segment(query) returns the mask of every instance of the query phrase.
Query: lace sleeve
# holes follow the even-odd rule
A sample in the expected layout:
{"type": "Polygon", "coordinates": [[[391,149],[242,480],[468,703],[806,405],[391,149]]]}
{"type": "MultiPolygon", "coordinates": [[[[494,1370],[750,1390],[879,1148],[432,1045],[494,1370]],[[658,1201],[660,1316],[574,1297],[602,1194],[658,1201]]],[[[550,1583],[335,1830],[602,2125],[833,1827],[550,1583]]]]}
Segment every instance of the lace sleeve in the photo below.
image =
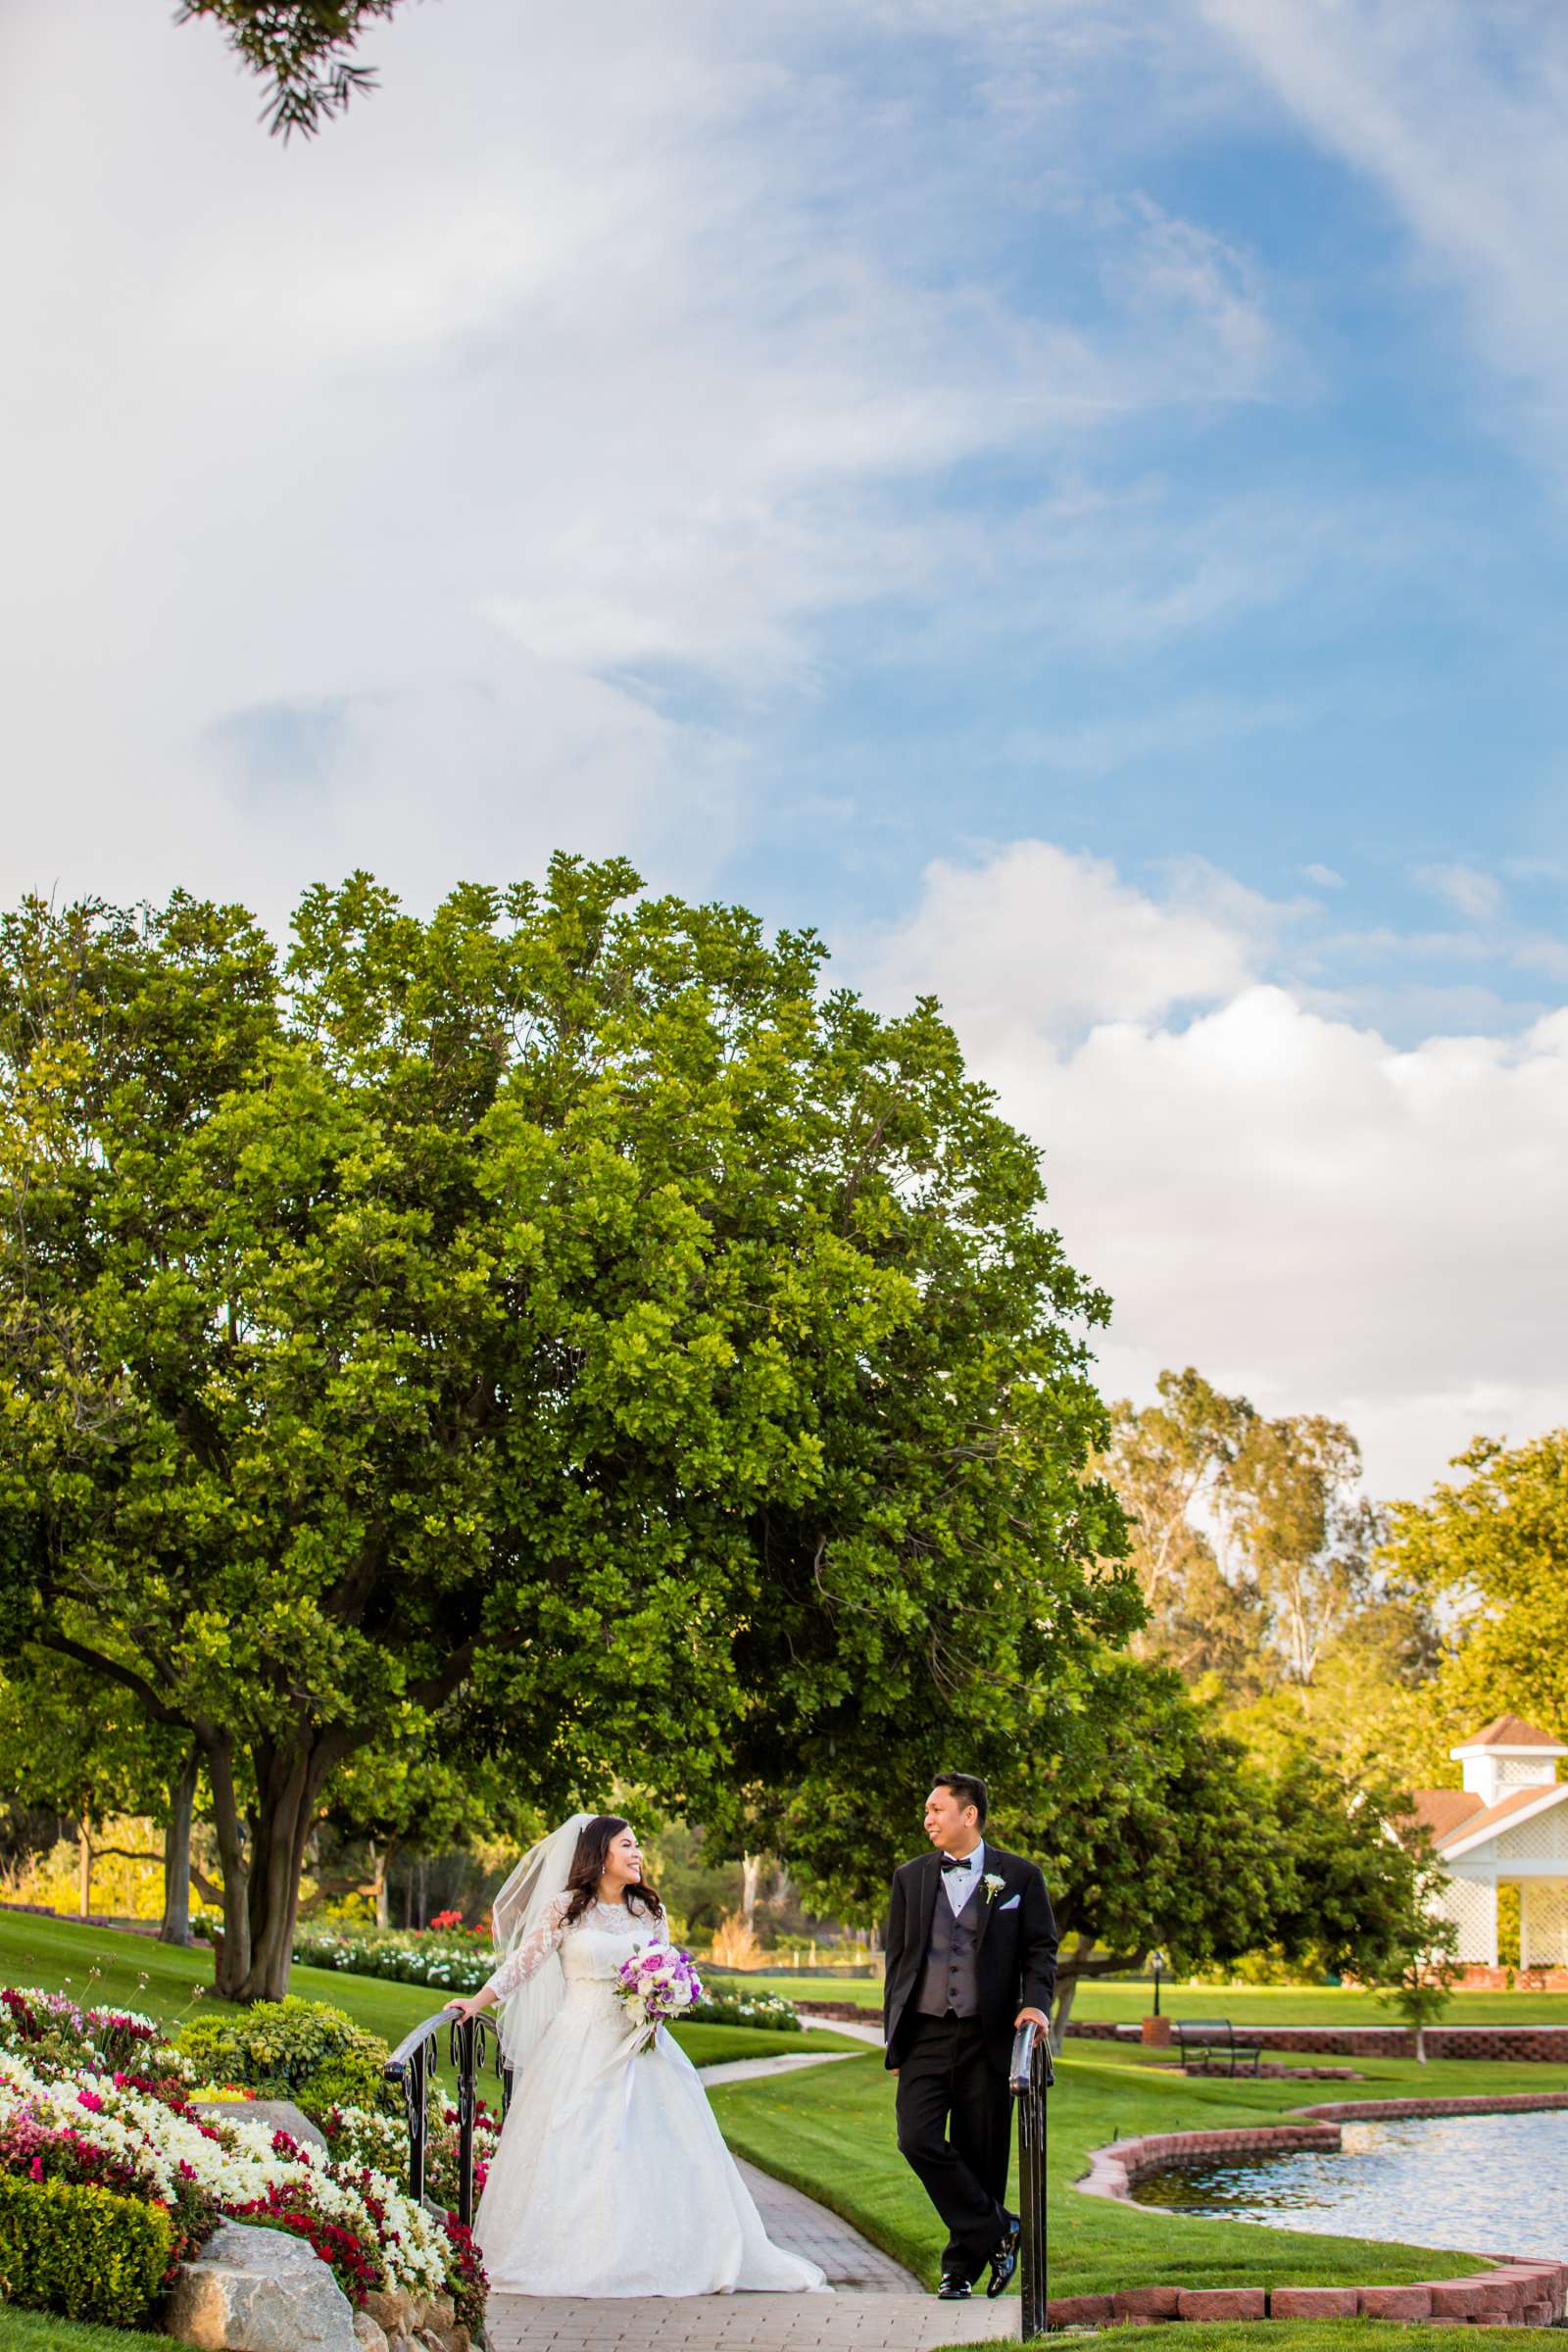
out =
{"type": "Polygon", "coordinates": [[[551,1904],[542,1923],[519,1942],[488,1980],[484,1989],[503,2001],[533,1977],[560,1945],[564,1935],[566,1903],[564,1897],[551,1904]]]}

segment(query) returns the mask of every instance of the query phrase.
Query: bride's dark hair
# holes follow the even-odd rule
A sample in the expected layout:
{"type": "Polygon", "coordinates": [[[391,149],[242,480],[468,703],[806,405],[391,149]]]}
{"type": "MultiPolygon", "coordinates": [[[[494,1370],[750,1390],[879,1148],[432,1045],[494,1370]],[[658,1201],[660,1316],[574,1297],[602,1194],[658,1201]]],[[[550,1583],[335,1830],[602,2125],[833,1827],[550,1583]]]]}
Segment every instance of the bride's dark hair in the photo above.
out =
{"type": "MultiPolygon", "coordinates": [[[[600,1815],[589,1820],[582,1828],[566,1883],[567,1905],[562,1924],[570,1926],[597,1902],[597,1886],[604,1873],[611,1844],[614,1838],[631,1825],[623,1817],[600,1815]]],[[[634,1904],[656,1917],[663,1916],[663,1905],[647,1879],[627,1885],[623,1899],[629,1909],[634,1904]]]]}

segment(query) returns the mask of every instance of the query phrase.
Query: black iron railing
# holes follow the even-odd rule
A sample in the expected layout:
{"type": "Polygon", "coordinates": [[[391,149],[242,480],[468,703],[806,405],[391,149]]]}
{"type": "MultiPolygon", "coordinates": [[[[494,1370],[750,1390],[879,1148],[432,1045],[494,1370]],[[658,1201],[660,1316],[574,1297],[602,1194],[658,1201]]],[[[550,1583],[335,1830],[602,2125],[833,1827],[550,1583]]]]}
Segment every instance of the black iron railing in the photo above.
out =
{"type": "Polygon", "coordinates": [[[1025,2023],[1015,2032],[1010,2066],[1010,2089],[1017,2108],[1020,2233],[1021,2334],[1026,2341],[1046,2331],[1048,2311],[1047,2160],[1047,2093],[1054,2080],[1048,2033],[1033,2023],[1025,2023]]]}
{"type": "Polygon", "coordinates": [[[500,2082],[502,2113],[506,2113],[512,2093],[512,2070],[506,2066],[495,2024],[481,2013],[466,2019],[445,2011],[423,2021],[392,2051],[383,2074],[402,2090],[410,2136],[410,2186],[415,2199],[429,2204],[425,2191],[429,2092],[435,2070],[439,2035],[444,2027],[450,2029],[449,2055],[457,2077],[458,2151],[458,2219],[466,2226],[471,2225],[474,2208],[474,2132],[479,2077],[485,2067],[487,2041],[495,2040],[494,2071],[500,2082]]]}

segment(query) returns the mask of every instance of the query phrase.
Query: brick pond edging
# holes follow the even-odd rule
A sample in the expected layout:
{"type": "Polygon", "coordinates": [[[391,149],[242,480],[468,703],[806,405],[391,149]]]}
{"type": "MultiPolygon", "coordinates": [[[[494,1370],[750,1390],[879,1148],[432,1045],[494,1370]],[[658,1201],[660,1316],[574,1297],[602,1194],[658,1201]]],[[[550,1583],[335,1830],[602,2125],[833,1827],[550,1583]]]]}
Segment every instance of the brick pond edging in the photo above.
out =
{"type": "MultiPolygon", "coordinates": [[[[1562,2320],[1568,2307],[1568,2264],[1544,2260],[1498,2258],[1495,2268],[1470,2277],[1396,2285],[1186,2289],[1170,2285],[1135,2287],[1108,2294],[1050,2298],[1048,2327],[1144,2322],[1347,2318],[1360,2316],[1404,2321],[1440,2320],[1496,2326],[1546,2326],[1562,2320]]],[[[1339,2148],[1343,2121],[1568,2109],[1568,2093],[1518,2093],[1330,2103],[1302,2108],[1287,2123],[1139,2135],[1091,2150],[1088,2173],[1072,2185],[1082,2194],[1127,2199],[1137,2179],[1168,2165],[1209,2157],[1339,2148]]]]}

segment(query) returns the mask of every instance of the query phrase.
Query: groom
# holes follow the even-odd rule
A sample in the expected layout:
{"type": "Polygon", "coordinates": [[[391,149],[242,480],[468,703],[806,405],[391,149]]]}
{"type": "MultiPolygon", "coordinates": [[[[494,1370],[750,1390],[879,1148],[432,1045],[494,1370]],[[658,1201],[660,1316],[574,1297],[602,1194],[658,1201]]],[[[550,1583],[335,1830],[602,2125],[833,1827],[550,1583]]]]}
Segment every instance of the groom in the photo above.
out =
{"type": "Polygon", "coordinates": [[[925,1802],[924,1827],[934,1852],[903,1864],[894,1875],[886,1933],[885,2028],[888,2067],[898,2075],[898,2143],[949,2230],[938,2293],[945,2299],[965,2299],[989,2263],[988,2296],[1000,2295],[1017,2268],[1019,2222],[1004,2206],[1010,2143],[1009,2061],[1013,2030],[1030,2019],[1045,2031],[1054,1983],[1057,1935],[1045,1880],[1036,1864],[983,1841],[989,1795],[984,1781],[966,1773],[940,1773],[925,1802]]]}

